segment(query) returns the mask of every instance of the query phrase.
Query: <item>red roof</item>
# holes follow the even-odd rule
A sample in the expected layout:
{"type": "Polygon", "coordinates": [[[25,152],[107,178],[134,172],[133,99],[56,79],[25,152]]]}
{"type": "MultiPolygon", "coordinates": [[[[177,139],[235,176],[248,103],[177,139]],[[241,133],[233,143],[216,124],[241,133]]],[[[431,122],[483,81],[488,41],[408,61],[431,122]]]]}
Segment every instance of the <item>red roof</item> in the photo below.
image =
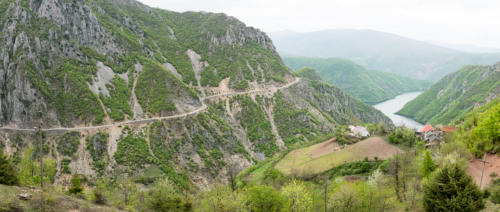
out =
{"type": "Polygon", "coordinates": [[[456,127],[450,126],[443,126],[442,129],[443,132],[449,132],[447,133],[452,132],[456,131],[456,127]]]}
{"type": "Polygon", "coordinates": [[[420,129],[420,132],[426,133],[432,131],[434,131],[434,129],[430,124],[426,124],[425,126],[420,129]]]}

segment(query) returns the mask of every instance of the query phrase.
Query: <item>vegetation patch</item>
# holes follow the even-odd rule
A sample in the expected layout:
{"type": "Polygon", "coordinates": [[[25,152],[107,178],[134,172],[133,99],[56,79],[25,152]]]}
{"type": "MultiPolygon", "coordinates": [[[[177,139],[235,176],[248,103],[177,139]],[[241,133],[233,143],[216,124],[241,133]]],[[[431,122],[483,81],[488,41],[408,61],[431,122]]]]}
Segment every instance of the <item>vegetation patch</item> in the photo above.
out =
{"type": "Polygon", "coordinates": [[[303,109],[299,110],[291,103],[284,98],[280,91],[277,91],[274,96],[274,108],[277,108],[274,112],[274,120],[277,126],[279,134],[283,139],[286,145],[289,146],[294,144],[298,142],[305,143],[315,138],[315,137],[322,136],[327,133],[318,130],[317,126],[321,125],[321,122],[311,113],[307,109],[303,109]]]}
{"type": "Polygon", "coordinates": [[[102,175],[105,169],[105,168],[107,161],[107,147],[108,139],[109,135],[105,133],[101,132],[98,132],[98,133],[89,138],[86,139],[86,144],[88,152],[89,151],[92,156],[93,161],[92,164],[94,168],[98,171],[98,173],[102,175]]]}
{"type": "Polygon", "coordinates": [[[241,104],[242,109],[238,116],[243,127],[245,127],[247,132],[248,137],[250,141],[254,143],[256,151],[264,153],[267,157],[271,156],[279,150],[278,146],[276,144],[274,136],[271,130],[271,124],[267,118],[265,113],[262,108],[249,97],[247,96],[238,96],[233,99],[241,104]]]}
{"type": "Polygon", "coordinates": [[[130,106],[129,102],[131,94],[126,82],[120,76],[115,76],[110,84],[105,85],[109,91],[110,96],[108,97],[101,94],[100,98],[103,100],[104,105],[110,109],[110,113],[109,114],[114,121],[120,121],[124,119],[124,114],[131,116],[133,115],[130,106]]]}
{"type": "Polygon", "coordinates": [[[80,144],[80,133],[75,131],[71,132],[69,132],[64,134],[59,140],[57,144],[57,149],[60,154],[71,157],[77,151],[80,144]]]}

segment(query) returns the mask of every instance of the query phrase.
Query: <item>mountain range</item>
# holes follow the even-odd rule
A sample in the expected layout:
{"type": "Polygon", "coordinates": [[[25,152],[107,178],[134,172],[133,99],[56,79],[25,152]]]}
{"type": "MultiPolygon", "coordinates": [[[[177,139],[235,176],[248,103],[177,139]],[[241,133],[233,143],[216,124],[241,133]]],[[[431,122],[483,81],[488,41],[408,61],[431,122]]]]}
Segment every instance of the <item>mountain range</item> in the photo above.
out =
{"type": "Polygon", "coordinates": [[[270,34],[271,38],[282,56],[320,57],[325,58],[337,57],[349,59],[369,69],[385,71],[413,78],[433,81],[437,81],[444,76],[457,70],[466,65],[486,65],[495,63],[500,60],[500,53],[482,53],[480,54],[468,53],[444,47],[421,41],[414,40],[393,34],[371,30],[334,29],[321,31],[300,33],[289,31],[276,32],[270,34]]]}

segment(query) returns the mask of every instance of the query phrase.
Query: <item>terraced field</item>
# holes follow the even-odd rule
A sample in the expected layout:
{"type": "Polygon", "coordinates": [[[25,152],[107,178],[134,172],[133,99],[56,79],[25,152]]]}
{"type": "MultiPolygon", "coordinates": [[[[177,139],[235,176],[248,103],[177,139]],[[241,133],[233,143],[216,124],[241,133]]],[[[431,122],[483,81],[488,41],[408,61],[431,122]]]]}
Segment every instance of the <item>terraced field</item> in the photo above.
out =
{"type": "Polygon", "coordinates": [[[353,162],[363,160],[364,158],[373,159],[376,157],[380,159],[386,159],[404,151],[388,143],[380,137],[371,137],[355,144],[342,148],[332,139],[319,144],[304,148],[295,150],[286,155],[283,159],[276,164],[275,168],[287,175],[304,176],[321,173],[347,162],[353,162]]]}

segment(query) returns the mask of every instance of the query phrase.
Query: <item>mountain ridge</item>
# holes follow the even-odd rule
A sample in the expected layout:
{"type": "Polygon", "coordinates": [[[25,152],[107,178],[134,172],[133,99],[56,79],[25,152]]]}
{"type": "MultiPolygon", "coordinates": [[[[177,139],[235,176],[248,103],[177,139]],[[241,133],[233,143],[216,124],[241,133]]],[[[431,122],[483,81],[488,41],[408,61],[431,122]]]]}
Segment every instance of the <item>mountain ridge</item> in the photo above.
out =
{"type": "Polygon", "coordinates": [[[297,33],[284,32],[270,35],[276,46],[278,51],[284,56],[323,57],[323,58],[334,57],[338,57],[350,59],[370,69],[380,70],[394,73],[416,79],[420,79],[436,81],[447,74],[459,69],[463,66],[471,64],[485,65],[494,63],[500,60],[500,53],[484,54],[475,54],[465,53],[425,42],[407,38],[394,34],[370,30],[333,29],[313,32],[297,33]]]}

